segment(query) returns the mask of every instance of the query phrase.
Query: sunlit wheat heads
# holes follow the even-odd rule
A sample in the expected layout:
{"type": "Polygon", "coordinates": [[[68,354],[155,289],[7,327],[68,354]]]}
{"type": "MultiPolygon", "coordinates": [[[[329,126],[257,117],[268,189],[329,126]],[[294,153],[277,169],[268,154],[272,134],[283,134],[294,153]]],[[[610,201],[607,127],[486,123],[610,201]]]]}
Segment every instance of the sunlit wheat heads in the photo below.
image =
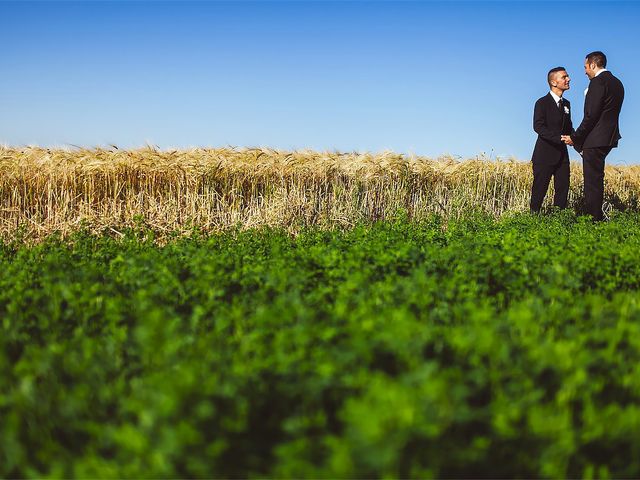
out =
{"type": "MultiPolygon", "coordinates": [[[[54,231],[66,235],[80,228],[98,232],[119,232],[123,229],[143,226],[160,233],[189,232],[195,227],[203,231],[216,231],[236,227],[278,226],[293,232],[307,226],[348,227],[360,222],[392,218],[400,213],[419,221],[434,213],[447,217],[457,217],[475,209],[498,217],[506,212],[527,211],[532,179],[531,163],[512,160],[491,161],[485,158],[462,160],[446,157],[436,159],[385,152],[375,154],[302,151],[280,151],[262,148],[233,148],[160,151],[151,147],[136,150],[102,149],[60,149],[0,147],[0,237],[10,239],[20,232],[21,238],[41,240],[54,231]]],[[[637,209],[640,189],[640,166],[618,167],[609,166],[606,170],[605,201],[617,209],[637,209]]],[[[582,201],[582,168],[574,162],[571,166],[570,207],[580,209],[582,201]]]]}

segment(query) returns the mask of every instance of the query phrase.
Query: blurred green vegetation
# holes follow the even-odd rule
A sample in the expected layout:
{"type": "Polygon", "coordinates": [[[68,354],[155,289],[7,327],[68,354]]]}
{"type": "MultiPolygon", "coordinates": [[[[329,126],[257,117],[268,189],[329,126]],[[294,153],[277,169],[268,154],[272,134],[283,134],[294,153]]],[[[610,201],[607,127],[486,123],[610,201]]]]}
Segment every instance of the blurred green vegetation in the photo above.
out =
{"type": "Polygon", "coordinates": [[[445,225],[437,216],[419,224],[400,220],[358,226],[348,231],[308,230],[293,238],[280,230],[236,231],[209,237],[196,234],[157,247],[150,232],[131,231],[122,239],[79,234],[66,242],[54,237],[37,246],[0,244],[0,477],[317,477],[640,477],[640,215],[620,213],[609,222],[595,225],[566,211],[546,216],[516,215],[497,220],[475,215],[445,225]]]}

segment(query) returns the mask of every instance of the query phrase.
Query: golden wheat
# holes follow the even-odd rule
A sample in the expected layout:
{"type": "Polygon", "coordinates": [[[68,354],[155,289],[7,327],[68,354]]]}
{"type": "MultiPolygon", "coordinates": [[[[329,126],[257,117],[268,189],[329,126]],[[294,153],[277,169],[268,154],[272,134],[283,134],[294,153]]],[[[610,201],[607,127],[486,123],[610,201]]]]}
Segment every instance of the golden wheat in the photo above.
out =
{"type": "MultiPolygon", "coordinates": [[[[0,238],[11,239],[19,232],[26,239],[42,239],[55,230],[65,235],[82,227],[97,232],[107,230],[113,232],[143,224],[159,232],[189,231],[194,225],[206,231],[217,231],[232,227],[279,226],[294,231],[305,226],[350,226],[361,221],[384,219],[403,211],[412,219],[422,219],[433,213],[456,217],[473,208],[498,216],[506,211],[527,211],[532,176],[529,162],[476,159],[461,161],[448,157],[433,159],[386,152],[378,154],[300,151],[290,152],[262,149],[200,149],[161,151],[151,148],[137,150],[16,148],[0,147],[0,238]]],[[[606,169],[605,201],[619,209],[638,209],[640,192],[640,166],[610,167],[606,169]]],[[[569,202],[574,207],[582,203],[582,168],[572,163],[569,202]]]]}

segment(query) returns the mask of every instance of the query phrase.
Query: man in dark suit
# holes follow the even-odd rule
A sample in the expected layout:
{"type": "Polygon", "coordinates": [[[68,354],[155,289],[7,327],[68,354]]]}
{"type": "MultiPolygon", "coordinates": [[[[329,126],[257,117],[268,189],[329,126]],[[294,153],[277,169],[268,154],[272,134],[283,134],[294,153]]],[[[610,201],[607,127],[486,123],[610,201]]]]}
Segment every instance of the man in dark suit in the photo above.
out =
{"type": "Polygon", "coordinates": [[[624,97],[624,88],[620,80],[606,70],[607,59],[604,53],[597,51],[587,55],[585,61],[585,72],[590,81],[585,100],[583,121],[573,134],[562,138],[566,143],[573,146],[582,155],[584,176],[584,195],[587,212],[597,221],[603,220],[604,169],[606,157],[613,148],[617,147],[618,141],[621,137],[619,130],[619,116],[624,97]]]}
{"type": "Polygon", "coordinates": [[[562,135],[570,135],[573,130],[570,112],[570,102],[562,98],[564,92],[570,88],[570,78],[564,67],[555,67],[548,72],[547,79],[550,89],[549,93],[537,100],[534,109],[533,127],[538,136],[532,157],[533,171],[534,176],[531,194],[530,208],[532,212],[539,212],[548,188],[552,175],[554,179],[554,206],[566,209],[569,186],[569,158],[566,144],[562,139],[562,135]]]}

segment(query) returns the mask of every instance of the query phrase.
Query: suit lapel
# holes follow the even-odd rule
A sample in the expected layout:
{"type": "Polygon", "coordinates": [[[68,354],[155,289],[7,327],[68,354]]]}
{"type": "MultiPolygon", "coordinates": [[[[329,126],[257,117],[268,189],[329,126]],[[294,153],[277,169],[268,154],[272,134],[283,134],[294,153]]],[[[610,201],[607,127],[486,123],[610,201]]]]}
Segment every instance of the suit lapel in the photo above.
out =
{"type": "Polygon", "coordinates": [[[558,105],[550,92],[547,96],[548,96],[549,100],[549,108],[553,109],[553,112],[555,112],[555,114],[559,119],[561,116],[563,123],[564,121],[564,112],[563,112],[559,109],[558,105]]]}
{"type": "Polygon", "coordinates": [[[561,124],[561,132],[564,132],[564,130],[566,119],[566,114],[564,113],[564,109],[561,110],[552,95],[549,92],[547,96],[549,100],[549,108],[553,109],[554,115],[560,120],[561,124]]]}

